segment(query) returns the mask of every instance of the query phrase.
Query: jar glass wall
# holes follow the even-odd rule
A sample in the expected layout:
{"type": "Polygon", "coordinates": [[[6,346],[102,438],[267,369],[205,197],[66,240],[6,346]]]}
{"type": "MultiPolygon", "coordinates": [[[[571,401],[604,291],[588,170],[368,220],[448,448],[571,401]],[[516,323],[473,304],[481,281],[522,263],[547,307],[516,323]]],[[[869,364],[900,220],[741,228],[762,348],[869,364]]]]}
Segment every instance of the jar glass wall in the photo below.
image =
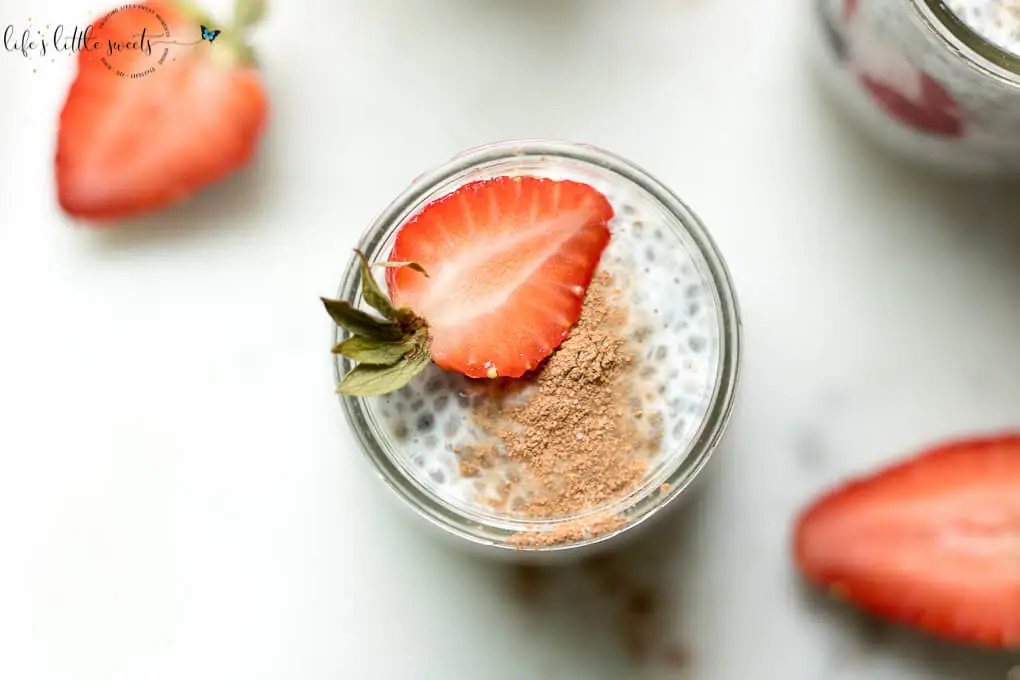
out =
{"type": "Polygon", "coordinates": [[[975,30],[973,22],[964,22],[943,0],[812,0],[815,19],[815,59],[825,85],[854,120],[883,145],[916,162],[950,172],[991,177],[1020,177],[1020,56],[975,30]]]}
{"type": "MultiPolygon", "coordinates": [[[[472,149],[418,178],[375,219],[358,244],[371,263],[386,260],[400,226],[428,204],[470,182],[504,176],[535,176],[584,182],[601,191],[614,207],[610,241],[599,267],[629,273],[632,283],[625,295],[648,312],[647,338],[642,337],[651,372],[660,376],[662,445],[639,486],[606,504],[563,515],[536,518],[478,501],[485,488],[461,474],[457,453],[468,435],[471,405],[480,397],[476,385],[487,382],[448,373],[432,365],[400,392],[380,397],[341,396],[342,407],[363,451],[382,478],[404,502],[432,524],[467,544],[514,554],[562,553],[602,545],[646,522],[686,491],[707,463],[722,436],[733,405],[740,357],[740,322],[735,291],[722,256],[696,215],[656,179],[626,160],[588,145],[523,139],[472,149]]],[[[339,288],[340,299],[361,300],[358,260],[352,255],[339,288]]],[[[335,369],[337,382],[352,367],[348,360],[336,354],[335,369]]],[[[344,339],[339,328],[333,341],[344,339]]]]}

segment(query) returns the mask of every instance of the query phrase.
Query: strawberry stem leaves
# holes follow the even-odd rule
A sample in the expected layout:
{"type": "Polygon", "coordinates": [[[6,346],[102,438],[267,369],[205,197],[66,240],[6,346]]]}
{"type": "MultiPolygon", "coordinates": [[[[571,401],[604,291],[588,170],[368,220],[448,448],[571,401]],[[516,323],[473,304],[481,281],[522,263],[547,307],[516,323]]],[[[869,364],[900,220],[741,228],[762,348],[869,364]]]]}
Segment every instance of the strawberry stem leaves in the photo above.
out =
{"type": "Polygon", "coordinates": [[[399,268],[406,267],[422,274],[427,278],[430,278],[426,270],[419,264],[415,262],[397,262],[387,261],[385,262],[376,263],[376,266],[387,268],[399,268]]]}
{"type": "Polygon", "coordinates": [[[360,267],[362,290],[362,295],[366,303],[376,310],[385,317],[392,320],[397,320],[396,311],[391,304],[389,299],[382,291],[372,276],[367,258],[361,250],[355,250],[360,260],[360,267]]]}
{"type": "MultiPolygon", "coordinates": [[[[430,339],[426,322],[407,307],[396,308],[372,276],[371,266],[363,252],[355,250],[360,261],[361,295],[367,305],[384,317],[377,318],[346,301],[321,298],[334,323],[350,332],[350,336],[334,347],[331,351],[358,363],[341,380],[337,391],[342,394],[357,396],[376,396],[396,390],[404,386],[427,366],[431,360],[429,352],[430,339]]],[[[384,263],[388,266],[408,266],[426,275],[422,267],[414,263],[384,263]]]]}
{"type": "Polygon", "coordinates": [[[343,355],[355,361],[367,364],[387,366],[395,364],[413,348],[413,339],[403,340],[396,342],[389,342],[373,340],[359,336],[351,336],[332,349],[334,353],[343,355]]]}
{"type": "Polygon", "coordinates": [[[338,390],[341,394],[363,396],[378,396],[402,388],[431,362],[428,352],[413,351],[403,356],[395,365],[383,366],[361,363],[345,375],[338,390]]]}
{"type": "Polygon", "coordinates": [[[344,301],[321,298],[327,311],[336,324],[344,328],[352,334],[379,341],[387,342],[400,341],[404,335],[399,325],[393,322],[380,320],[362,311],[355,308],[349,303],[344,301]]]}

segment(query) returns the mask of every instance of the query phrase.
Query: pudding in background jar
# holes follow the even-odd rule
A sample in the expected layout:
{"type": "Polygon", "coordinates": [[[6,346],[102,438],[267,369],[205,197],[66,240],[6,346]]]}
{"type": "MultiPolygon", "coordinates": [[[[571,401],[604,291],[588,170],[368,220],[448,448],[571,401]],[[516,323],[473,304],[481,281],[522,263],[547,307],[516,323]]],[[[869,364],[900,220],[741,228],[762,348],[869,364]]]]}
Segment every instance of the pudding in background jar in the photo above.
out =
{"type": "Polygon", "coordinates": [[[817,60],[821,77],[840,103],[875,139],[905,157],[940,170],[991,177],[1020,177],[1020,2],[1009,0],[815,0],[817,60]]]}
{"type": "Polygon", "coordinates": [[[1013,55],[1020,56],[1020,3],[1016,0],[946,0],[946,4],[953,14],[973,31],[997,47],[1013,55]]]}

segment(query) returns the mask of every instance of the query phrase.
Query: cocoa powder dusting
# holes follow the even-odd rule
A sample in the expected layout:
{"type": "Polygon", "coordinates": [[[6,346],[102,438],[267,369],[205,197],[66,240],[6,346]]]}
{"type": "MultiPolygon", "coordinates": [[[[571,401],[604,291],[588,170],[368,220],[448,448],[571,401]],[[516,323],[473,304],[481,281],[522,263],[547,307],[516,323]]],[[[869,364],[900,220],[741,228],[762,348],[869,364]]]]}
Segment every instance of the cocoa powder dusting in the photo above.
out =
{"type": "Polygon", "coordinates": [[[542,532],[538,531],[518,533],[508,539],[509,544],[518,548],[538,548],[584,540],[615,531],[625,526],[627,522],[626,518],[619,514],[601,514],[591,518],[569,521],[558,525],[554,530],[542,532]]]}
{"type": "MultiPolygon", "coordinates": [[[[514,511],[531,518],[555,519],[600,507],[619,499],[639,486],[645,479],[649,456],[657,450],[663,435],[661,414],[642,414],[636,406],[645,402],[633,387],[637,356],[625,336],[626,310],[616,304],[610,274],[598,273],[587,291],[580,317],[568,336],[535,373],[527,379],[497,383],[498,388],[472,412],[475,423],[496,442],[494,446],[483,445],[461,452],[461,471],[475,476],[499,457],[517,466],[521,474],[520,483],[501,487],[492,507],[510,505],[514,511]]],[[[585,538],[615,530],[626,523],[623,516],[600,514],[583,522],[568,522],[553,531],[520,534],[514,541],[520,546],[536,547],[585,538]]]]}

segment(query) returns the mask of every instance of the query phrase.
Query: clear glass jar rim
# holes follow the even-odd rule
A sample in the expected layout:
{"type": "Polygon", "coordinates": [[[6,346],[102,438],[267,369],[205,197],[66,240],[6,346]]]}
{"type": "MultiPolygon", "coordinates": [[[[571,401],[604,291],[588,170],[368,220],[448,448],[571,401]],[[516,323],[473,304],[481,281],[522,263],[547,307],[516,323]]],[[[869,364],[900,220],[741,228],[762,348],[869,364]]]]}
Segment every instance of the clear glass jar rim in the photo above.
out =
{"type": "MultiPolygon", "coordinates": [[[[543,547],[533,552],[549,553],[603,542],[646,521],[669,505],[695,480],[709,460],[725,430],[733,408],[739,376],[742,334],[739,306],[729,270],[714,241],[695,214],[665,186],[641,168],[621,157],[593,145],[542,139],[521,139],[492,143],[463,151],[445,163],[421,174],[376,217],[360,237],[358,248],[367,253],[374,252],[386,239],[389,232],[407,217],[408,211],[444,183],[477,167],[504,160],[546,157],[576,161],[602,168],[632,182],[647,192],[679,221],[707,266],[717,298],[721,322],[719,331],[720,351],[716,385],[700,430],[692,442],[686,459],[678,465],[668,480],[669,490],[637,517],[629,517],[624,527],[580,541],[543,547]]],[[[360,447],[384,482],[420,516],[439,528],[478,545],[515,550],[510,544],[488,539],[471,529],[482,529],[477,520],[435,499],[404,473],[377,441],[358,398],[341,395],[340,399],[347,421],[354,431],[360,447]]],[[[357,259],[352,254],[338,290],[341,299],[353,299],[361,288],[357,259]]],[[[334,377],[338,383],[343,374],[344,358],[334,355],[334,377]]],[[[341,329],[334,327],[333,344],[342,340],[341,329]]],[[[540,520],[537,524],[554,524],[540,520]]]]}
{"type": "Polygon", "coordinates": [[[994,43],[969,26],[942,0],[908,0],[926,27],[950,50],[966,63],[986,76],[1020,89],[1020,56],[1012,53],[994,43]]]}

